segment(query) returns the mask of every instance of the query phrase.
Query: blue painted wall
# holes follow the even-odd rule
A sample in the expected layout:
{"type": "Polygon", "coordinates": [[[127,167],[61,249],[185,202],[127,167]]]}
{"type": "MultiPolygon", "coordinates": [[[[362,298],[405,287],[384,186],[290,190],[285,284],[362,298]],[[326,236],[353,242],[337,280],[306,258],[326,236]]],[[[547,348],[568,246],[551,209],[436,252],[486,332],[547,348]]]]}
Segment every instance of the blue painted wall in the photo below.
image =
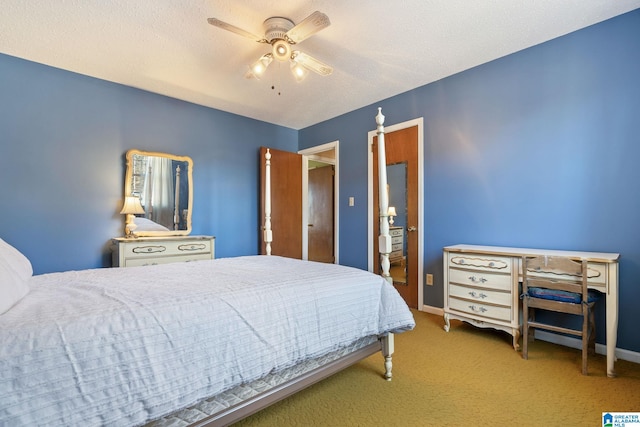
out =
{"type": "MultiPolygon", "coordinates": [[[[383,107],[387,126],[420,117],[424,117],[425,272],[434,273],[435,286],[425,287],[425,305],[443,307],[442,247],[458,243],[611,252],[620,252],[620,325],[618,347],[640,352],[640,336],[635,329],[640,322],[640,193],[637,188],[640,176],[640,9],[602,23],[500,59],[300,131],[300,149],[336,140],[340,141],[340,163],[349,166],[340,168],[340,246],[341,262],[361,268],[367,267],[367,132],[375,129],[377,106],[383,107]],[[349,196],[355,197],[355,207],[348,207],[349,196]]],[[[604,305],[597,312],[599,342],[604,342],[604,305]]]]}
{"type": "Polygon", "coordinates": [[[0,205],[2,212],[0,223],[0,237],[14,245],[31,259],[36,274],[66,270],[111,266],[108,240],[123,233],[123,216],[119,214],[124,190],[125,152],[132,148],[186,155],[194,159],[194,191],[193,234],[208,234],[217,236],[216,253],[218,257],[257,253],[259,218],[258,193],[259,147],[263,145],[293,151],[297,150],[297,131],[53,68],[0,54],[0,205]]]}

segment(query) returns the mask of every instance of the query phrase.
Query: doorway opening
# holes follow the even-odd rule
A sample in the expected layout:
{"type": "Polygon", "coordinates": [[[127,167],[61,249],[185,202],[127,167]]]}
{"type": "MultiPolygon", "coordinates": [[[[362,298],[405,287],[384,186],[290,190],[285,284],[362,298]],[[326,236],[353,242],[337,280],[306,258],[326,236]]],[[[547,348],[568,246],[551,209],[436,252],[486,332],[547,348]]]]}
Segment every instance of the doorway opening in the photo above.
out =
{"type": "Polygon", "coordinates": [[[339,211],[339,140],[299,151],[302,156],[302,208],[302,259],[326,262],[339,263],[339,229],[338,225],[339,211]],[[326,186],[332,186],[328,192],[326,186]],[[325,188],[321,193],[318,188],[325,188]],[[325,213],[319,215],[321,210],[325,213]]]}

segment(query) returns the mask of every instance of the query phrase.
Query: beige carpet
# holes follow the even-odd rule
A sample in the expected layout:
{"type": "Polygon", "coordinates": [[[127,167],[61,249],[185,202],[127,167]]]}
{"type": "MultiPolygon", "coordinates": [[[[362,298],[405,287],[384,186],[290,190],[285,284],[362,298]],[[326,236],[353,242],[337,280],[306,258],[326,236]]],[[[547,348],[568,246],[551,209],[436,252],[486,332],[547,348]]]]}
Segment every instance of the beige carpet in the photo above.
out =
{"type": "Polygon", "coordinates": [[[640,411],[640,365],[624,361],[616,362],[617,378],[606,378],[606,358],[600,354],[589,358],[589,376],[580,375],[580,351],[540,341],[535,342],[530,346],[528,362],[511,347],[511,336],[499,331],[476,328],[454,320],[450,333],[444,332],[442,317],[414,311],[417,324],[415,331],[397,335],[392,382],[386,382],[381,377],[383,370],[382,356],[377,354],[311,387],[240,422],[236,426],[493,426],[501,425],[536,426],[601,426],[602,411],[640,411]]]}

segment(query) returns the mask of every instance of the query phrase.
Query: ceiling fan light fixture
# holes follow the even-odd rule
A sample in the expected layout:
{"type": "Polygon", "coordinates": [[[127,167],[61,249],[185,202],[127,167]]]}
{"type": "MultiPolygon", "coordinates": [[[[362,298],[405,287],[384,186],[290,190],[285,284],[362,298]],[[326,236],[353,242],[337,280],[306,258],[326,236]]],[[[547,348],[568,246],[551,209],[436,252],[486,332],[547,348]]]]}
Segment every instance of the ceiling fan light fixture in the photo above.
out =
{"type": "Polygon", "coordinates": [[[285,61],[290,59],[291,55],[291,48],[288,42],[284,40],[280,39],[275,41],[272,46],[272,54],[274,58],[280,61],[285,61]]]}
{"type": "Polygon", "coordinates": [[[297,82],[300,82],[305,79],[309,72],[310,71],[296,61],[291,61],[291,63],[290,68],[293,75],[297,82]]]}
{"type": "Polygon", "coordinates": [[[273,59],[271,53],[267,53],[259,58],[258,60],[251,65],[246,75],[247,79],[248,78],[254,77],[259,80],[264,74],[269,65],[273,59]]]}

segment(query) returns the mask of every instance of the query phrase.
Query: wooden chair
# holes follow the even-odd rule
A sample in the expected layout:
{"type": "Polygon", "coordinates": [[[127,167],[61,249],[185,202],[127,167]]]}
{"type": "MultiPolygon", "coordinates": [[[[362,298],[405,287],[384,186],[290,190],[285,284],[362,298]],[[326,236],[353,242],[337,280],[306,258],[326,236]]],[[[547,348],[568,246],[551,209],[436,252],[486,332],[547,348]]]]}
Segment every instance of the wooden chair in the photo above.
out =
{"type": "Polygon", "coordinates": [[[546,330],[579,336],[582,342],[582,374],[587,376],[587,354],[591,351],[595,354],[595,326],[593,310],[598,293],[587,289],[587,260],[575,261],[569,258],[552,256],[536,256],[534,257],[523,257],[523,343],[522,358],[528,359],[529,330],[533,328],[546,330]],[[534,314],[537,309],[566,313],[581,316],[582,320],[582,328],[578,330],[537,321],[534,314]]]}

